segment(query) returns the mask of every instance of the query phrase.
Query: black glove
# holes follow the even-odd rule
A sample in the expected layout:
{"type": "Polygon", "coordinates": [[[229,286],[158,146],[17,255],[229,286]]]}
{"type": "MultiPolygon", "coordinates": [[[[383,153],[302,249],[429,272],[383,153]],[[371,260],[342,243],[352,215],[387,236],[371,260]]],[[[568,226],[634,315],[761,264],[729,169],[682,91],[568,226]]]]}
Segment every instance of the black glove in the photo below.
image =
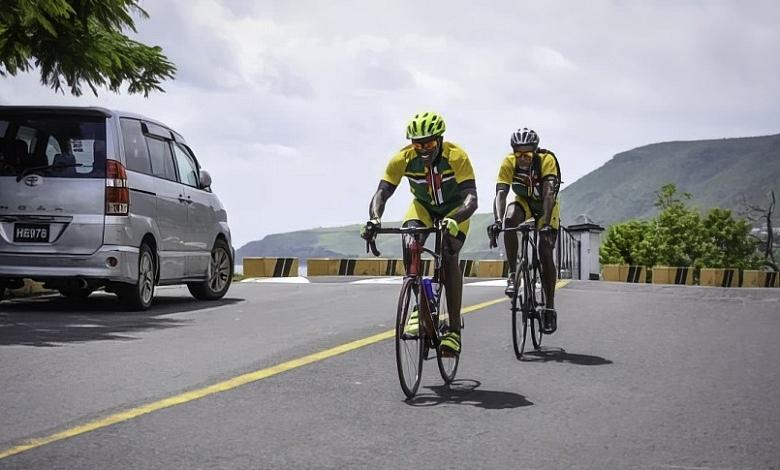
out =
{"type": "Polygon", "coordinates": [[[381,223],[379,219],[372,219],[367,221],[365,225],[361,227],[360,236],[365,240],[371,240],[374,238],[376,230],[381,228],[381,223]]]}
{"type": "Polygon", "coordinates": [[[489,247],[492,248],[498,247],[497,242],[497,238],[501,231],[502,227],[501,222],[495,222],[487,227],[487,233],[490,240],[490,244],[489,247]]]}

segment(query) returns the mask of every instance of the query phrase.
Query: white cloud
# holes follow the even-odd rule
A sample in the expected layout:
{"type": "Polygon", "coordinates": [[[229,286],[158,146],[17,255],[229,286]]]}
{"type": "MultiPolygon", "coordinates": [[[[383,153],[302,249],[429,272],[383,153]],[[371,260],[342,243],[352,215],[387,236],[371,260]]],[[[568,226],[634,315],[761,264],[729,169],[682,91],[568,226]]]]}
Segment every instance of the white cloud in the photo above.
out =
{"type": "MultiPolygon", "coordinates": [[[[471,155],[480,195],[480,211],[490,211],[497,169],[512,130],[522,125],[537,129],[544,144],[558,154],[567,184],[599,166],[619,151],[658,141],[777,133],[780,112],[775,104],[780,60],[773,52],[780,39],[780,6],[773,2],[569,2],[493,1],[478,5],[468,1],[389,2],[349,0],[322,2],[314,0],[274,1],[162,0],[143,4],[152,18],[138,21],[140,41],[160,45],[179,70],[176,81],[165,83],[166,93],[145,98],[101,92],[100,98],[61,96],[39,86],[36,73],[0,80],[0,103],[98,105],[130,110],[162,120],[183,134],[214,178],[214,187],[228,209],[237,245],[273,232],[364,221],[368,203],[388,158],[403,145],[405,121],[418,110],[432,107],[447,119],[447,138],[462,145],[471,155]]],[[[386,219],[401,218],[410,200],[405,182],[388,205],[386,219]]]]}

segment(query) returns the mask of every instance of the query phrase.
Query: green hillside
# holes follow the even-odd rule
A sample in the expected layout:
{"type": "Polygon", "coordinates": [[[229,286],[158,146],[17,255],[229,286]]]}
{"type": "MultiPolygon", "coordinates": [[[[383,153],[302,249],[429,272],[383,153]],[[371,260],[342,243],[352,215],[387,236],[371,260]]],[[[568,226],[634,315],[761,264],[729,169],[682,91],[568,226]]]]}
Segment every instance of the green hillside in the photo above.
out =
{"type": "Polygon", "coordinates": [[[739,211],[743,197],[750,202],[765,205],[766,194],[773,189],[778,193],[780,188],[780,135],[759,137],[651,144],[618,154],[604,165],[568,186],[561,192],[562,218],[565,225],[571,224],[577,215],[586,214],[595,221],[605,226],[632,218],[648,218],[655,215],[655,192],[665,183],[674,183],[679,191],[693,194],[693,204],[701,209],[720,207],[739,211]]]}
{"type": "MultiPolygon", "coordinates": [[[[604,165],[566,187],[561,193],[561,214],[564,225],[570,225],[579,214],[586,214],[593,220],[605,226],[633,218],[649,218],[655,215],[655,193],[663,184],[674,183],[680,192],[688,192],[694,195],[692,203],[702,209],[714,207],[730,208],[739,211],[743,199],[755,204],[765,205],[767,192],[774,190],[780,196],[780,135],[759,137],[651,144],[618,154],[604,165]]],[[[359,224],[340,227],[324,228],[270,235],[261,240],[248,243],[237,251],[237,263],[245,256],[270,256],[307,258],[320,257],[347,257],[370,256],[365,253],[365,242],[359,238],[359,224]]],[[[499,258],[498,250],[489,251],[485,228],[492,220],[492,214],[483,213],[474,215],[462,258],[499,258]]],[[[378,246],[384,257],[401,257],[400,236],[383,236],[379,240],[378,246]]]]}
{"type": "MultiPolygon", "coordinates": [[[[367,257],[365,243],[359,236],[360,225],[350,225],[338,227],[316,229],[269,235],[261,240],[251,242],[238,249],[236,257],[238,264],[243,257],[268,256],[308,258],[327,257],[367,257]]],[[[469,236],[463,251],[466,258],[498,258],[498,252],[495,248],[490,253],[486,231],[487,225],[492,222],[492,214],[476,214],[472,218],[469,236]]],[[[401,257],[401,236],[384,235],[378,238],[377,246],[383,257],[401,257]]],[[[384,226],[398,226],[398,223],[390,223],[384,226]]]]}

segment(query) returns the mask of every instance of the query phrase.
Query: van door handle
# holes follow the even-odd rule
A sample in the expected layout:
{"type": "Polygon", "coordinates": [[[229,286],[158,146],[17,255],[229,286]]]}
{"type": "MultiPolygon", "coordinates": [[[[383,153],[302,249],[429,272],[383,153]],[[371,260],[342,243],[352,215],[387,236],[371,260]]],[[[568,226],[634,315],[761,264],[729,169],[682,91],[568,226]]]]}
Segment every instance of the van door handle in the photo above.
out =
{"type": "Polygon", "coordinates": [[[181,202],[188,203],[188,204],[192,203],[192,200],[188,197],[189,198],[184,198],[183,195],[180,194],[178,200],[181,202]]]}

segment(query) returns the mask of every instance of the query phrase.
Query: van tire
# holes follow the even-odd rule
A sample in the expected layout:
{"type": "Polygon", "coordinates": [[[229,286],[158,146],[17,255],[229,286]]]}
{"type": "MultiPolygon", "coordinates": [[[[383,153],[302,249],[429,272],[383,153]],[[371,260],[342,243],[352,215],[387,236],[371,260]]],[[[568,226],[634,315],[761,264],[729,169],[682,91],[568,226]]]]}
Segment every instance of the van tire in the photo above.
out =
{"type": "Polygon", "coordinates": [[[118,283],[114,285],[114,290],[119,298],[121,304],[129,310],[146,310],[151,306],[154,296],[156,265],[156,259],[152,250],[145,242],[139,249],[139,254],[138,281],[134,284],[118,283]]]}
{"type": "Polygon", "coordinates": [[[196,283],[188,283],[187,286],[193,297],[199,300],[217,300],[223,297],[227,292],[232,281],[234,266],[230,248],[226,242],[220,238],[215,243],[211,253],[210,266],[208,277],[206,280],[196,283]]]}

